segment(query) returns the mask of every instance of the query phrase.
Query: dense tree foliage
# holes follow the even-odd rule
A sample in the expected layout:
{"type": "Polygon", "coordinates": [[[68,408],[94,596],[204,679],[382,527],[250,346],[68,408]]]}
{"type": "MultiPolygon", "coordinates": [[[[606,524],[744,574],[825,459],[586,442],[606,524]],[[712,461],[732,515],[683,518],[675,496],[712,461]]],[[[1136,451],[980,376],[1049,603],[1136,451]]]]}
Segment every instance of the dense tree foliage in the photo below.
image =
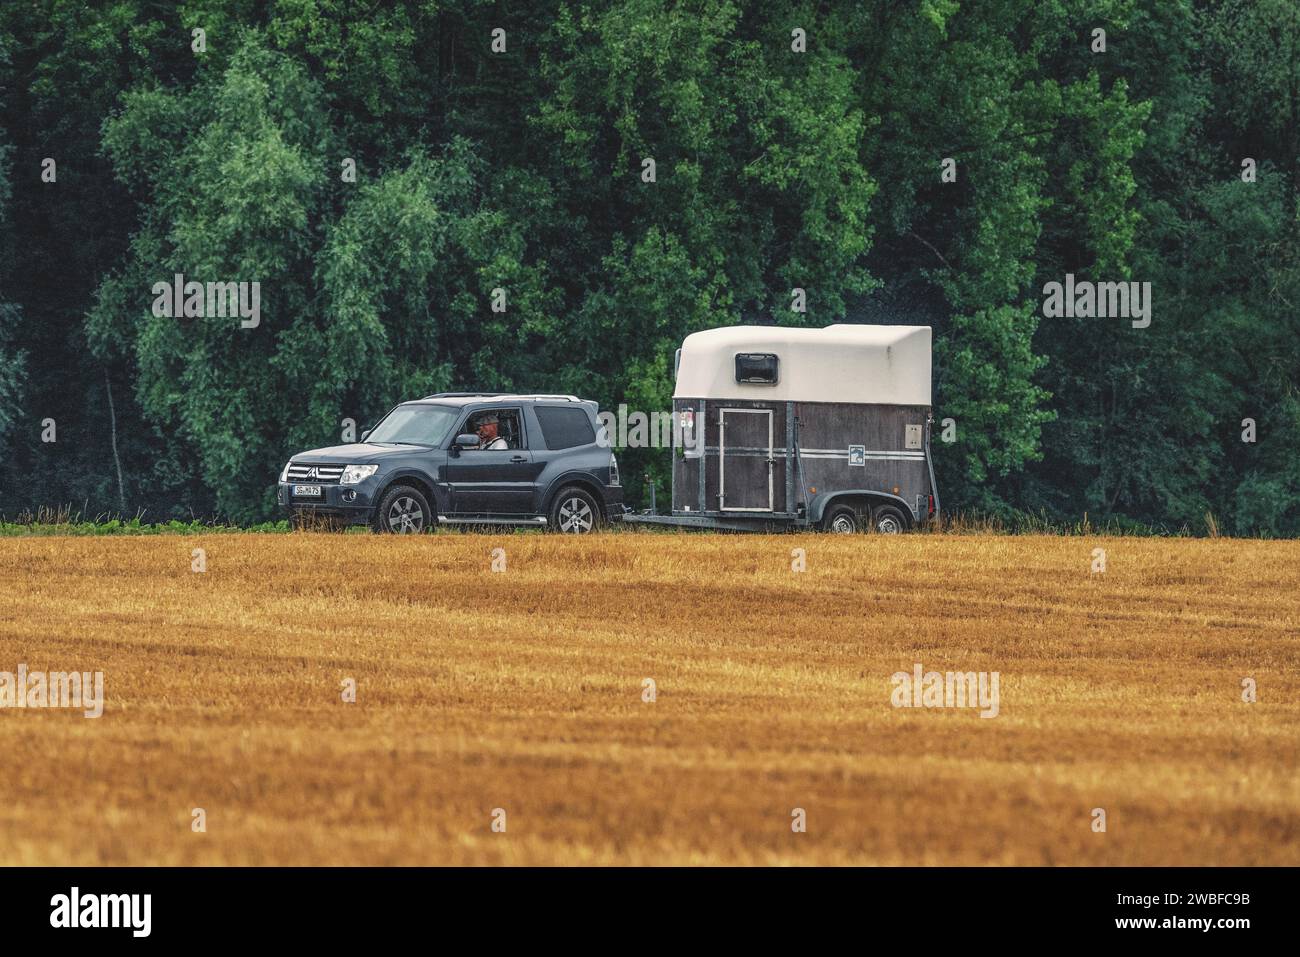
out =
{"type": "MultiPolygon", "coordinates": [[[[668,408],[673,350],[688,332],[733,323],[903,322],[933,325],[936,339],[935,416],[953,426],[934,447],[946,506],[1201,527],[1207,511],[1236,533],[1300,534],[1300,74],[1300,7],[1291,0],[883,0],[819,3],[726,0],[493,3],[459,0],[356,4],[335,0],[192,0],[188,2],[8,0],[0,23],[0,512],[42,505],[253,521],[271,514],[273,477],[291,451],[338,442],[345,418],[364,428],[397,401],[444,388],[568,391],[645,411],[668,408]],[[153,287],[179,273],[192,280],[260,283],[260,324],[250,329],[228,316],[156,316],[153,287]],[[1069,274],[1081,281],[1151,283],[1151,322],[1045,315],[1044,286],[1069,274]],[[792,310],[795,288],[806,291],[806,312],[792,310]]],[[[643,449],[624,460],[634,501],[651,478],[666,487],[667,452],[643,449]]]]}

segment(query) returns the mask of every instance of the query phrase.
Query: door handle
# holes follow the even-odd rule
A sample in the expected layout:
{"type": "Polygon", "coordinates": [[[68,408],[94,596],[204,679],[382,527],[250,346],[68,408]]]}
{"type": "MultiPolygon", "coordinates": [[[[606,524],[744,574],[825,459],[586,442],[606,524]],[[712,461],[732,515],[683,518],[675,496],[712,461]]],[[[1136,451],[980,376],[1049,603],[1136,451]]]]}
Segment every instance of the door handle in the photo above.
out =
{"type": "Polygon", "coordinates": [[[522,463],[527,461],[526,456],[521,455],[511,456],[510,462],[515,463],[522,463]]]}

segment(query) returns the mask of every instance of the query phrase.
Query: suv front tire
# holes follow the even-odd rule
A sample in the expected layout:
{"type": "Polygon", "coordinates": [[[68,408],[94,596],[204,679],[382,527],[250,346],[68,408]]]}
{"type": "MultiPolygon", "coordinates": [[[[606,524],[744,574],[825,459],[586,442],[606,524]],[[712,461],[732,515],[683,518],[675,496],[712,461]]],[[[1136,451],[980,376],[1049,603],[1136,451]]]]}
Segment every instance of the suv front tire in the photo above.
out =
{"type": "Polygon", "coordinates": [[[397,534],[419,534],[431,527],[436,522],[426,497],[417,489],[408,485],[396,485],[385,492],[376,509],[372,526],[375,532],[397,534]]]}

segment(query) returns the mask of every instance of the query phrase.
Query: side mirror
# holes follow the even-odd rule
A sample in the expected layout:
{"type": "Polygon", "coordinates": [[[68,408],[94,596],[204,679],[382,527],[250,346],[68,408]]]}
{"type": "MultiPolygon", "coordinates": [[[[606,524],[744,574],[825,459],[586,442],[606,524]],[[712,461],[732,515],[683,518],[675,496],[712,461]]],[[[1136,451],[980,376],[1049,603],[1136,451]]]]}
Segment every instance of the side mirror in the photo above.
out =
{"type": "Polygon", "coordinates": [[[479,438],[477,434],[473,433],[463,433],[456,436],[455,445],[460,448],[476,448],[479,444],[479,438]]]}
{"type": "Polygon", "coordinates": [[[367,439],[371,432],[371,430],[366,430],[361,433],[360,440],[363,444],[367,439]]]}

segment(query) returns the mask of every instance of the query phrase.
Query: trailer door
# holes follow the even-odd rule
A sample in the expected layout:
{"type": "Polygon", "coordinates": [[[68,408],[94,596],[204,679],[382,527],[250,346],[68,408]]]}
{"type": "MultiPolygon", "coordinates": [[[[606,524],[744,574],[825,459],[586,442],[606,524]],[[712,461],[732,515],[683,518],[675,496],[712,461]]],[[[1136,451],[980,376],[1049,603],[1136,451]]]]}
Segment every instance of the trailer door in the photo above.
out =
{"type": "Polygon", "coordinates": [[[719,511],[769,512],[773,511],[773,414],[771,409],[739,408],[722,408],[719,419],[719,511]]]}

